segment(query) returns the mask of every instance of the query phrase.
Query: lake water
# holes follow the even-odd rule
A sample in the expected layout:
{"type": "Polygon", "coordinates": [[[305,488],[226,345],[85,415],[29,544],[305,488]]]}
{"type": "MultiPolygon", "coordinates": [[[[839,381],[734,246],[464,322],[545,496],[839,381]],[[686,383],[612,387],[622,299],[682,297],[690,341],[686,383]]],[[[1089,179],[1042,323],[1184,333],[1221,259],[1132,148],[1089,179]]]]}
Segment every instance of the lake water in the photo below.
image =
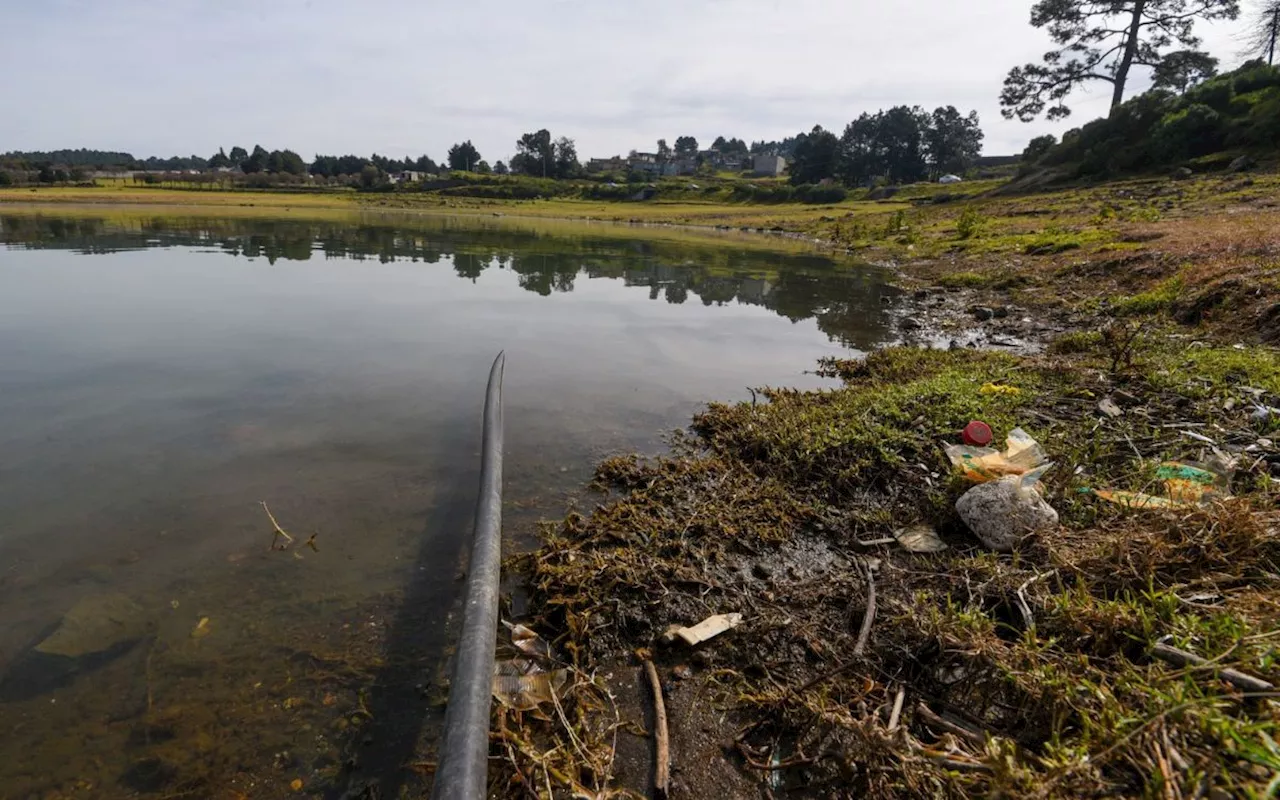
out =
{"type": "Polygon", "coordinates": [[[602,455],[625,451],[659,452],[665,435],[708,401],[746,399],[748,385],[822,386],[809,372],[819,357],[854,354],[886,341],[893,291],[880,270],[835,262],[820,254],[755,249],[732,237],[712,241],[677,231],[522,223],[486,218],[337,216],[321,220],[156,215],[143,211],[34,213],[0,209],[0,788],[0,797],[212,797],[337,796],[376,784],[383,799],[418,789],[440,716],[441,674],[478,479],[481,405],[489,364],[505,349],[507,551],[529,547],[539,518],[557,518],[576,499],[602,455]],[[263,501],[296,542],[276,550],[263,501]]]}

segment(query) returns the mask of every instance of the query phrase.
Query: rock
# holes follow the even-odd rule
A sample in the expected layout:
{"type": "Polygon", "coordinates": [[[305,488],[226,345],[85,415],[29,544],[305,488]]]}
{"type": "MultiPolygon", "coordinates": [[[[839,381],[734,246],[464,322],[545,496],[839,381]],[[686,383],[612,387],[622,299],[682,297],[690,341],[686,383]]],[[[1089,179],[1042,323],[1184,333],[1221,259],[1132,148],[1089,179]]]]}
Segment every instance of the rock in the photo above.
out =
{"type": "Polygon", "coordinates": [[[922,289],[916,290],[913,294],[913,298],[918,301],[924,300],[928,298],[929,294],[927,290],[922,289]]]}
{"type": "Polygon", "coordinates": [[[1227,169],[1228,173],[1237,173],[1251,169],[1256,166],[1256,162],[1250,155],[1241,155],[1231,162],[1227,169]]]}
{"type": "Polygon", "coordinates": [[[1000,319],[1008,318],[1010,315],[1010,309],[1006,306],[998,306],[992,309],[995,318],[1000,319]]]}
{"type": "Polygon", "coordinates": [[[976,306],[969,310],[978,321],[987,321],[993,319],[995,315],[994,310],[988,307],[976,306]]]}
{"type": "Polygon", "coordinates": [[[924,326],[922,322],[915,318],[911,317],[904,317],[899,323],[899,327],[903,330],[910,331],[922,329],[924,326]]]}
{"type": "Polygon", "coordinates": [[[1173,172],[1172,177],[1176,180],[1185,180],[1194,176],[1194,172],[1190,168],[1183,166],[1185,167],[1180,167],[1173,172]]]}
{"type": "Polygon", "coordinates": [[[140,606],[122,594],[104,594],[87,597],[75,604],[63,617],[57,629],[34,648],[37,652],[74,658],[107,651],[125,643],[140,639],[147,633],[147,624],[140,606]]]}
{"type": "Polygon", "coordinates": [[[1043,500],[1035,489],[1023,485],[1023,476],[1011,475],[996,481],[980,484],[967,491],[956,504],[956,510],[963,521],[985,546],[999,552],[1010,552],[1020,540],[1030,533],[1055,527],[1059,520],[1057,512],[1043,500]]]}
{"type": "Polygon", "coordinates": [[[693,669],[688,665],[682,664],[672,668],[672,674],[675,679],[683,681],[693,677],[693,669]]]}
{"type": "Polygon", "coordinates": [[[765,564],[761,563],[755,563],[752,568],[752,574],[759,579],[766,580],[773,576],[773,572],[772,568],[765,564]]]}

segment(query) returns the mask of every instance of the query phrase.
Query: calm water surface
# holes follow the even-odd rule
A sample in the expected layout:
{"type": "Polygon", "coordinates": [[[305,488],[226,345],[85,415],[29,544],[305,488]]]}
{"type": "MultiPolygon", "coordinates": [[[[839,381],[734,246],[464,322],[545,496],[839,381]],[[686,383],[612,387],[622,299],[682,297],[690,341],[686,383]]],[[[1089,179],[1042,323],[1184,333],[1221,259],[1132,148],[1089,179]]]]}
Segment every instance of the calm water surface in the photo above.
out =
{"type": "Polygon", "coordinates": [[[357,218],[323,221],[11,213],[0,210],[0,786],[0,797],[266,797],[306,795],[336,797],[375,784],[384,798],[418,790],[439,718],[440,676],[478,477],[479,414],[488,366],[498,350],[506,350],[506,533],[512,549],[530,545],[538,518],[559,517],[605,453],[661,450],[662,437],[708,401],[745,399],[748,385],[823,386],[809,371],[821,356],[854,354],[888,339],[886,310],[894,292],[874,268],[836,264],[824,257],[747,249],[740,240],[695,243],[676,233],[531,226],[481,219],[357,218]],[[297,540],[288,550],[271,550],[272,529],[260,501],[297,540]]]}

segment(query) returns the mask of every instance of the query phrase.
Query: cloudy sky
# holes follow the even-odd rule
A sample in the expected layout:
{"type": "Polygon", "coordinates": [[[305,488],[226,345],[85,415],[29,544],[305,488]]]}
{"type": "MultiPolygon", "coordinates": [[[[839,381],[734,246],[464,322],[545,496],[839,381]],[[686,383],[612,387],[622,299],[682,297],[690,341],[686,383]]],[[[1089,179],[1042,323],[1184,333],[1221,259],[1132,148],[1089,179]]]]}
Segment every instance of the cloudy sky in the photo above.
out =
{"type": "MultiPolygon", "coordinates": [[[[1067,123],[1011,123],[1000,118],[997,96],[1009,67],[1041,56],[1049,39],[1028,25],[1030,0],[477,0],[7,0],[0,0],[0,151],[87,147],[128,151],[136,155],[211,154],[220,146],[292,148],[309,160],[315,152],[442,157],[451,143],[470,138],[490,161],[508,158],[520,133],[544,127],[575,139],[583,158],[652,148],[656,139],[691,134],[707,145],[717,134],[749,140],[781,138],[820,124],[839,133],[856,114],[898,104],[978,109],[989,155],[1018,152],[1032,136],[1071,128],[1106,111],[1104,92],[1076,99],[1076,113],[1067,123]]],[[[1229,67],[1238,62],[1238,22],[1200,26],[1208,48],[1229,67]]]]}

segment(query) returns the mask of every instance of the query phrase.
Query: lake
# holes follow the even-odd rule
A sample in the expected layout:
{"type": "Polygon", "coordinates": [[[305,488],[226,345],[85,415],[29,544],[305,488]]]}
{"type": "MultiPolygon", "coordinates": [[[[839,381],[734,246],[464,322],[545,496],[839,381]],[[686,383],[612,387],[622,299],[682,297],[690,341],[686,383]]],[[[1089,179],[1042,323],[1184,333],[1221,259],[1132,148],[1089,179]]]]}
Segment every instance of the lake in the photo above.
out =
{"type": "Polygon", "coordinates": [[[337,796],[376,784],[385,799],[414,789],[431,770],[424,760],[440,723],[446,650],[477,487],[481,405],[490,362],[506,351],[505,539],[508,553],[531,547],[538,522],[594,500],[584,490],[596,462],[612,452],[662,452],[664,437],[707,402],[749,399],[748,386],[827,386],[810,372],[820,357],[855,355],[891,339],[888,311],[896,294],[879,268],[839,262],[793,243],[661,229],[472,218],[330,214],[318,219],[96,209],[0,210],[0,699],[0,797],[212,797],[337,796]],[[267,509],[295,542],[274,539],[267,509]]]}

